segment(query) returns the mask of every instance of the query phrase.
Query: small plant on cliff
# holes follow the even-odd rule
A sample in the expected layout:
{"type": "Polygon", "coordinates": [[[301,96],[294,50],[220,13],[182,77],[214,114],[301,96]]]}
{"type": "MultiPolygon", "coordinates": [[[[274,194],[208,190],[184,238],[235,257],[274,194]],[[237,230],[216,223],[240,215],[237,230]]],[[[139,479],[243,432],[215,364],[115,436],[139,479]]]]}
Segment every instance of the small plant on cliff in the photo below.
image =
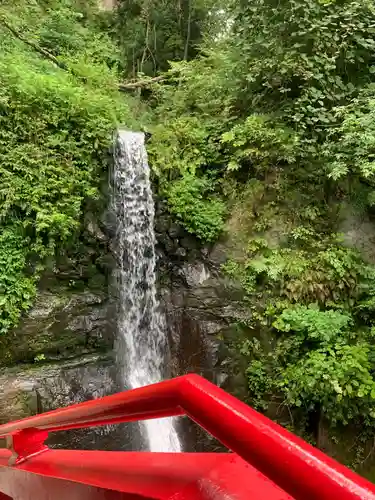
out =
{"type": "Polygon", "coordinates": [[[41,353],[42,354],[39,354],[34,357],[34,361],[35,363],[39,363],[45,361],[46,359],[46,358],[45,354],[41,353]]]}

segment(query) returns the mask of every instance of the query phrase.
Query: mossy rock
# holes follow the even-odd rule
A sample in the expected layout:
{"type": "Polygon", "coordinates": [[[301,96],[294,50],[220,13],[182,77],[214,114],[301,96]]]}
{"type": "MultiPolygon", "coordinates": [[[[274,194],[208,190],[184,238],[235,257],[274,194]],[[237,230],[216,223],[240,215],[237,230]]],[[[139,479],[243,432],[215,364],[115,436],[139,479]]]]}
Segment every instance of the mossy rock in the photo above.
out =
{"type": "Polygon", "coordinates": [[[22,320],[19,326],[0,341],[2,355],[0,360],[0,364],[8,366],[17,363],[39,362],[53,360],[66,359],[80,355],[109,350],[113,347],[113,329],[111,323],[109,310],[111,306],[106,293],[86,291],[80,292],[72,292],[63,287],[52,291],[44,291],[39,293],[35,305],[22,320]]]}

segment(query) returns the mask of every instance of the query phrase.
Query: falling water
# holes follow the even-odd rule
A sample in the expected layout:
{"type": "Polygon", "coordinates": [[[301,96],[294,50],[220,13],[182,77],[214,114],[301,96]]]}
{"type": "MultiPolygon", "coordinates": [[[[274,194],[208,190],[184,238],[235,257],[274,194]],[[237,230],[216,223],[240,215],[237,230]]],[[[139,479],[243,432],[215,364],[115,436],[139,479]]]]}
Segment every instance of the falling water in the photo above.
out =
{"type": "MultiPolygon", "coordinates": [[[[163,377],[167,343],[163,318],[159,311],[156,293],[155,258],[154,207],[149,176],[149,169],[144,141],[144,134],[127,131],[120,131],[117,138],[114,156],[114,169],[112,183],[112,210],[116,217],[116,235],[113,242],[118,265],[117,282],[120,306],[118,317],[118,339],[117,352],[122,382],[125,387],[136,388],[160,381],[163,377]]],[[[141,423],[141,433],[151,451],[180,451],[180,443],[171,418],[149,420],[141,423]]]]}

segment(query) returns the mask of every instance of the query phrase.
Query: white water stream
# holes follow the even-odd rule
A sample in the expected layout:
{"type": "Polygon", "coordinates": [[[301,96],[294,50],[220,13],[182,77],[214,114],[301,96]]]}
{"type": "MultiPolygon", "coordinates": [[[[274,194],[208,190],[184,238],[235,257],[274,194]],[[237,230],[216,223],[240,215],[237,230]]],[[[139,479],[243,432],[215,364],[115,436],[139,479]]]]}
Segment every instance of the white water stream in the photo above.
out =
{"type": "MultiPolygon", "coordinates": [[[[155,257],[154,206],[149,175],[149,169],[144,141],[144,134],[119,130],[114,153],[114,169],[112,183],[112,209],[116,217],[116,236],[113,242],[118,264],[117,283],[120,305],[118,320],[118,335],[117,354],[123,385],[129,388],[135,388],[162,381],[167,347],[166,331],[163,318],[159,311],[156,292],[155,257]]],[[[181,451],[180,441],[171,418],[141,421],[141,433],[150,451],[181,451]]]]}

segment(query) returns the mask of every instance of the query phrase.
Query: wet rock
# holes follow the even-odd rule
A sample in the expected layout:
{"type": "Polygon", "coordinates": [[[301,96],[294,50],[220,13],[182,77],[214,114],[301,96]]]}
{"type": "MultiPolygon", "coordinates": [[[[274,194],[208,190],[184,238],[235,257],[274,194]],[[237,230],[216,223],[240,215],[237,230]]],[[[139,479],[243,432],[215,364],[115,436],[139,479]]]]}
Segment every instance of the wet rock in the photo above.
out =
{"type": "Polygon", "coordinates": [[[340,208],[339,231],[342,235],[345,245],[354,248],[359,251],[365,260],[373,264],[375,263],[375,224],[371,217],[366,213],[359,212],[357,208],[349,204],[343,203],[340,208]]]}
{"type": "MultiPolygon", "coordinates": [[[[0,422],[4,423],[16,419],[97,398],[117,392],[121,389],[117,381],[117,372],[111,355],[92,355],[57,364],[43,364],[39,365],[9,368],[0,372],[0,390],[4,396],[0,400],[0,422]]],[[[48,444],[54,447],[77,449],[129,450],[133,448],[133,439],[138,437],[136,428],[122,425],[118,426],[106,426],[55,433],[50,436],[48,444]]]]}
{"type": "Polygon", "coordinates": [[[210,273],[208,269],[203,262],[197,262],[192,264],[188,263],[184,264],[182,271],[184,277],[186,282],[189,287],[194,287],[200,285],[206,281],[210,277],[210,273]]]}
{"type": "MultiPolygon", "coordinates": [[[[237,381],[232,373],[232,365],[226,365],[226,360],[229,359],[226,344],[226,338],[233,325],[242,320],[246,323],[249,319],[250,313],[244,301],[242,286],[225,276],[221,271],[221,266],[227,259],[227,247],[223,244],[218,244],[213,247],[207,246],[202,248],[201,244],[186,234],[179,238],[179,248],[185,248],[188,255],[179,261],[174,253],[165,253],[163,265],[160,266],[162,289],[161,298],[166,313],[169,336],[172,350],[170,369],[173,376],[194,372],[229,390],[233,390],[233,380],[237,381]]],[[[186,451],[216,451],[221,449],[219,444],[202,433],[191,423],[184,421],[181,425],[183,429],[183,438],[186,451]]],[[[246,379],[240,386],[241,391],[246,392],[246,379]]]]}
{"type": "Polygon", "coordinates": [[[216,381],[218,386],[221,387],[227,382],[229,375],[223,372],[220,372],[217,376],[216,381]]]}
{"type": "Polygon", "coordinates": [[[216,376],[221,373],[219,360],[220,356],[220,347],[224,332],[235,322],[242,318],[246,322],[249,318],[249,312],[243,302],[243,291],[237,284],[210,269],[206,263],[198,260],[191,263],[184,263],[179,266],[174,266],[169,270],[173,275],[169,285],[163,290],[162,299],[167,315],[167,320],[174,350],[174,366],[177,367],[174,375],[192,371],[203,374],[212,381],[216,381],[216,376]]]}
{"type": "Polygon", "coordinates": [[[175,253],[176,256],[180,258],[185,258],[187,255],[187,250],[185,248],[181,247],[177,248],[177,249],[175,253]]]}
{"type": "MultiPolygon", "coordinates": [[[[223,340],[226,332],[230,326],[240,315],[248,319],[249,315],[248,311],[243,310],[243,302],[239,301],[239,291],[237,285],[227,280],[199,259],[193,262],[183,263],[169,267],[170,278],[169,283],[163,290],[162,299],[167,318],[167,322],[172,352],[170,367],[172,376],[180,375],[193,372],[201,375],[214,383],[227,389],[231,377],[230,372],[223,362],[226,354],[223,350],[223,340]]],[[[217,451],[222,449],[215,440],[210,439],[189,421],[183,421],[181,425],[181,434],[185,451],[217,451]]]]}
{"type": "Polygon", "coordinates": [[[114,340],[111,319],[113,306],[105,293],[88,291],[72,292],[67,288],[61,287],[54,291],[41,291],[36,298],[35,305],[23,319],[16,329],[0,340],[3,351],[7,353],[1,363],[9,365],[18,362],[33,362],[36,358],[49,359],[64,359],[90,353],[112,349],[114,340]]]}
{"type": "Polygon", "coordinates": [[[155,207],[156,223],[158,218],[159,217],[164,215],[169,221],[170,217],[167,214],[168,210],[168,206],[166,200],[159,198],[158,198],[155,203],[155,207]]]}
{"type": "Polygon", "coordinates": [[[218,244],[216,245],[215,245],[211,252],[207,253],[206,257],[207,256],[212,264],[216,266],[220,266],[226,262],[228,258],[227,254],[227,250],[224,244],[218,244]]]}
{"type": "Polygon", "coordinates": [[[160,216],[155,218],[155,229],[156,233],[167,233],[169,228],[170,220],[168,216],[160,216]]]}
{"type": "MultiPolygon", "coordinates": [[[[95,206],[91,211],[86,211],[81,233],[73,243],[51,261],[39,284],[39,289],[33,306],[22,318],[17,328],[0,337],[0,421],[4,422],[114,393],[122,389],[113,357],[115,305],[108,292],[109,277],[112,273],[115,263],[109,251],[107,237],[95,215],[95,206]]],[[[126,426],[121,425],[58,433],[51,437],[51,443],[55,446],[89,449],[132,449],[132,436],[140,444],[137,426],[130,432],[126,426]]]]}
{"type": "Polygon", "coordinates": [[[108,234],[110,242],[114,237],[115,237],[117,229],[117,222],[116,215],[113,211],[109,210],[106,210],[103,214],[101,218],[102,223],[105,227],[106,233],[108,234]]]}
{"type": "Polygon", "coordinates": [[[35,301],[34,306],[28,313],[28,317],[33,320],[33,319],[40,320],[38,319],[49,317],[53,312],[61,307],[65,307],[67,301],[66,297],[63,297],[46,291],[39,293],[35,301]]]}
{"type": "Polygon", "coordinates": [[[90,236],[92,237],[100,242],[104,242],[108,241],[108,237],[100,228],[98,223],[95,219],[93,215],[93,214],[88,213],[85,217],[85,227],[90,236]]]}
{"type": "Polygon", "coordinates": [[[176,223],[171,223],[169,227],[168,232],[169,236],[174,239],[180,237],[182,234],[183,236],[183,231],[180,225],[176,223]]]}
{"type": "Polygon", "coordinates": [[[157,234],[157,240],[158,242],[162,247],[166,253],[167,254],[173,254],[176,249],[176,245],[172,238],[166,233],[165,232],[163,233],[157,234]]]}
{"type": "Polygon", "coordinates": [[[199,243],[196,238],[188,235],[181,238],[180,243],[181,246],[188,250],[195,250],[199,248],[199,243]]]}
{"type": "Polygon", "coordinates": [[[201,255],[205,258],[207,258],[208,257],[210,252],[208,247],[203,247],[201,250],[201,255]]]}

